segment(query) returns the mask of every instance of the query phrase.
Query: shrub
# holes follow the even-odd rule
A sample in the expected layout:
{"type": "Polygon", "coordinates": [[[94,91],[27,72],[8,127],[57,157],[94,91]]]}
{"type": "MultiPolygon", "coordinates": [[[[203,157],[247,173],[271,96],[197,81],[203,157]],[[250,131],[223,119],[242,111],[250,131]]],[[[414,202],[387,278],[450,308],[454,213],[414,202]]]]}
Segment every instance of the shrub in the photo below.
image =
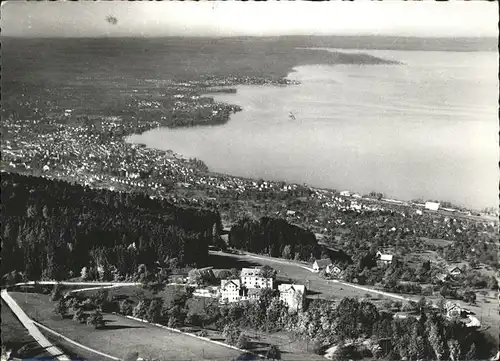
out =
{"type": "Polygon", "coordinates": [[[119,304],[119,311],[121,314],[129,316],[132,315],[133,309],[132,303],[130,300],[126,299],[127,300],[122,300],[119,304]]]}
{"type": "Polygon", "coordinates": [[[86,316],[82,308],[80,307],[76,309],[75,308],[75,312],[73,316],[73,321],[80,323],[85,323],[86,321],[86,316]]]}
{"type": "Polygon", "coordinates": [[[98,308],[91,313],[87,319],[87,324],[90,325],[94,326],[95,330],[96,329],[104,327],[104,321],[103,316],[100,310],[98,308]]]}
{"type": "Polygon", "coordinates": [[[50,295],[50,300],[53,301],[58,301],[62,296],[62,285],[59,283],[54,284],[54,285],[50,295]]]}
{"type": "Polygon", "coordinates": [[[313,347],[313,352],[318,355],[323,355],[324,351],[324,348],[322,343],[318,340],[314,342],[313,347]]]}
{"type": "Polygon", "coordinates": [[[268,350],[266,354],[266,358],[268,359],[275,360],[281,360],[281,353],[279,349],[276,345],[272,345],[268,350]]]}
{"type": "Polygon", "coordinates": [[[144,319],[146,319],[148,310],[149,310],[149,300],[143,299],[144,300],[140,300],[139,302],[134,308],[132,312],[133,316],[137,318],[144,319]]]}
{"type": "Polygon", "coordinates": [[[240,334],[241,334],[238,328],[237,328],[233,325],[229,324],[224,327],[223,334],[224,337],[226,342],[227,343],[231,345],[236,345],[238,342],[240,334]]]}
{"type": "Polygon", "coordinates": [[[237,343],[237,347],[243,349],[247,349],[249,345],[249,340],[247,336],[241,333],[239,336],[237,343]]]}
{"type": "Polygon", "coordinates": [[[199,336],[204,337],[208,337],[208,332],[205,330],[201,330],[199,334],[199,336]]]}
{"type": "Polygon", "coordinates": [[[67,315],[68,309],[66,302],[63,298],[59,298],[59,300],[54,310],[54,312],[55,314],[60,316],[63,318],[67,315]]]}

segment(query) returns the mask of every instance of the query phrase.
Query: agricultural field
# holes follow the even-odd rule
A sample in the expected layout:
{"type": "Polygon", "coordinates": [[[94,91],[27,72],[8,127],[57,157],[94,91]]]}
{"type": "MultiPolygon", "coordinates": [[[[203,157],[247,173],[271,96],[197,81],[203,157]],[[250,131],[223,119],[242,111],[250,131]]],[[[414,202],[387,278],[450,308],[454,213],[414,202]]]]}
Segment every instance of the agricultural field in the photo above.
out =
{"type": "Polygon", "coordinates": [[[52,313],[55,303],[49,300],[49,296],[37,294],[22,294],[12,292],[12,296],[25,311],[28,315],[48,327],[84,345],[118,358],[123,358],[133,352],[138,352],[141,357],[148,357],[163,360],[231,360],[241,355],[238,351],[173,332],[113,314],[105,314],[105,328],[96,330],[91,326],[77,324],[69,318],[62,319],[52,313]]]}

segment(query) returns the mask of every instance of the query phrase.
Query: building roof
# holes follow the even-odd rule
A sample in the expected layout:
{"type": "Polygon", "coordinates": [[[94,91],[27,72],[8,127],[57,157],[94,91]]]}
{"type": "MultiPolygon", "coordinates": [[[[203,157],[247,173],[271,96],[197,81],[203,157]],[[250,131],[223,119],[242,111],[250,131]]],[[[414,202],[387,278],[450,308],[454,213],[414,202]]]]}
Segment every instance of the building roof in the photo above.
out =
{"type": "Polygon", "coordinates": [[[288,284],[282,284],[278,286],[278,290],[281,292],[298,292],[305,293],[305,287],[304,285],[288,284]]]}
{"type": "Polygon", "coordinates": [[[319,267],[325,267],[331,264],[332,263],[330,259],[318,259],[320,260],[315,260],[315,264],[316,262],[319,267]]]}
{"type": "Polygon", "coordinates": [[[392,261],[393,257],[393,255],[387,254],[383,254],[383,253],[379,251],[378,250],[377,255],[380,259],[382,261],[392,261]]]}
{"type": "Polygon", "coordinates": [[[232,284],[236,286],[238,288],[240,288],[240,280],[238,279],[231,279],[229,280],[221,280],[221,289],[225,289],[226,288],[232,284]]]}
{"type": "Polygon", "coordinates": [[[462,272],[462,270],[457,266],[452,266],[448,268],[448,272],[452,272],[456,270],[459,270],[457,271],[462,272]]]}
{"type": "Polygon", "coordinates": [[[240,277],[243,277],[260,276],[260,269],[258,268],[242,268],[240,277]]]}
{"type": "Polygon", "coordinates": [[[440,205],[440,203],[432,202],[426,202],[425,204],[425,208],[428,209],[435,210],[439,209],[440,205]]]}

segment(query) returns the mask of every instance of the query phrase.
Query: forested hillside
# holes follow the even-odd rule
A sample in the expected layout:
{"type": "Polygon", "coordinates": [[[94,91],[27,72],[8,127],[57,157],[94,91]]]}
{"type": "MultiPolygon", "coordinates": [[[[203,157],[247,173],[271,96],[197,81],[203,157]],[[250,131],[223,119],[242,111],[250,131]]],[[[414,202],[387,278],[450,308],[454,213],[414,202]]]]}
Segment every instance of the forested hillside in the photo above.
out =
{"type": "Polygon", "coordinates": [[[208,245],[220,230],[220,217],[217,211],[207,209],[180,207],[159,199],[152,199],[142,194],[113,192],[106,190],[97,190],[61,181],[2,173],[2,254],[1,275],[15,271],[22,272],[27,279],[61,279],[79,274],[84,266],[90,271],[98,270],[105,274],[104,278],[131,276],[141,264],[152,267],[172,259],[179,265],[196,264],[208,255],[208,245]]]}
{"type": "Polygon", "coordinates": [[[252,252],[266,254],[275,257],[293,258],[303,260],[308,260],[312,257],[318,257],[321,253],[321,248],[317,243],[316,238],[312,232],[290,224],[286,220],[267,217],[263,217],[259,220],[245,219],[240,220],[232,226],[229,236],[229,243],[231,247],[252,252]]]}

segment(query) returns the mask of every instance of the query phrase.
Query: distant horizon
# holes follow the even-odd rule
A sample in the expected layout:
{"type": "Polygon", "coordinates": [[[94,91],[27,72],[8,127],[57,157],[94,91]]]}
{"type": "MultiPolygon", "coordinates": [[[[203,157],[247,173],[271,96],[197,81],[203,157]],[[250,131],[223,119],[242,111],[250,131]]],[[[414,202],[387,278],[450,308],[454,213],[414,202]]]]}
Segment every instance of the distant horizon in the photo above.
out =
{"type": "Polygon", "coordinates": [[[412,39],[439,40],[462,40],[498,40],[498,36],[438,36],[434,37],[426,36],[413,36],[381,35],[377,34],[367,35],[324,34],[302,35],[293,34],[271,35],[265,35],[261,36],[257,35],[226,35],[222,36],[212,35],[144,35],[134,35],[112,36],[102,35],[94,36],[76,37],[72,38],[63,36],[34,36],[30,37],[11,35],[0,35],[0,38],[7,39],[11,38],[18,39],[75,39],[79,40],[84,39],[151,39],[160,39],[164,38],[175,39],[237,39],[276,39],[285,37],[306,38],[331,38],[335,37],[340,38],[369,38],[376,37],[381,38],[412,39]]]}
{"type": "Polygon", "coordinates": [[[0,21],[3,37],[80,38],[124,37],[143,38],[174,37],[230,38],[238,37],[313,36],[380,36],[436,38],[469,38],[496,37],[498,33],[498,9],[495,2],[384,2],[279,2],[275,1],[261,2],[180,2],[176,1],[158,2],[110,2],[106,1],[88,2],[34,2],[6,1],[1,4],[2,14],[0,21]]]}

